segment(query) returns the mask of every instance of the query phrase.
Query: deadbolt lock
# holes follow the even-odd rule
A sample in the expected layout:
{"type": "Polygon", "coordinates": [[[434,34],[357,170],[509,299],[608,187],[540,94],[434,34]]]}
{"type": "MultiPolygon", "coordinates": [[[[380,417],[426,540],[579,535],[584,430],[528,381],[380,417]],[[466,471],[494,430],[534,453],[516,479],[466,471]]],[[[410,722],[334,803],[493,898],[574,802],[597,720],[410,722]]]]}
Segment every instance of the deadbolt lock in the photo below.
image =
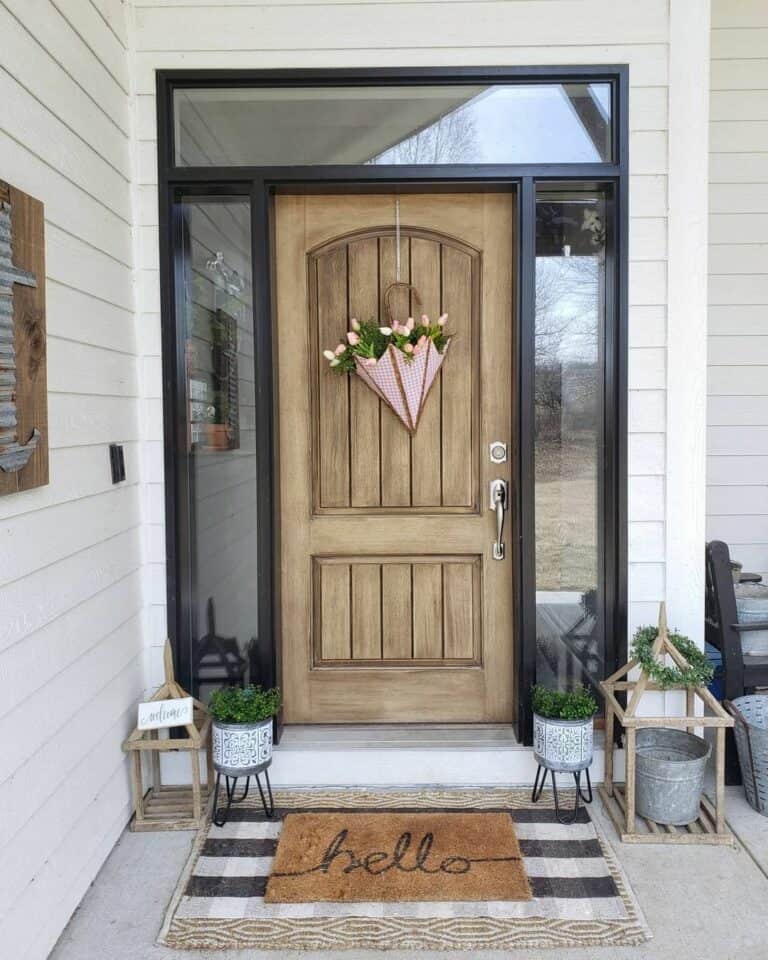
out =
{"type": "Polygon", "coordinates": [[[489,444],[489,457],[491,462],[495,464],[503,463],[507,461],[507,444],[501,441],[494,441],[489,444]]]}

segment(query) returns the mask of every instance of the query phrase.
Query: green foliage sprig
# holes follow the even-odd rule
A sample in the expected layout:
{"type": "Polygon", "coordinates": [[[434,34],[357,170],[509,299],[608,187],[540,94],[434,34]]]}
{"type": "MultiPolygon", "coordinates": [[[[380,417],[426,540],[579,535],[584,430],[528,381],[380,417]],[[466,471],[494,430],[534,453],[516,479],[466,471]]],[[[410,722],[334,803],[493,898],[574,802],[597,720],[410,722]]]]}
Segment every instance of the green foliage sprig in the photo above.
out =
{"type": "Polygon", "coordinates": [[[569,691],[552,690],[542,685],[536,685],[532,687],[532,707],[534,712],[543,718],[578,721],[590,718],[597,712],[598,705],[593,695],[583,684],[579,684],[569,691]]]}
{"type": "Polygon", "coordinates": [[[654,684],[663,689],[679,686],[689,688],[709,685],[713,675],[713,669],[704,651],[699,648],[687,637],[674,631],[668,631],[668,638],[690,665],[686,668],[681,668],[675,664],[669,665],[652,655],[652,647],[658,635],[658,627],[651,625],[639,627],[634,635],[631,652],[632,657],[637,660],[654,684]]]}
{"type": "Polygon", "coordinates": [[[444,314],[434,322],[424,315],[417,321],[410,317],[406,323],[393,322],[391,326],[380,326],[373,320],[359,321],[354,317],[350,322],[351,329],[347,332],[346,337],[334,350],[325,350],[323,354],[334,371],[342,374],[355,372],[355,356],[365,364],[373,365],[381,358],[390,344],[403,352],[407,359],[412,359],[432,342],[439,353],[443,353],[450,339],[443,329],[448,315],[444,314]]]}
{"type": "Polygon", "coordinates": [[[226,687],[214,691],[210,698],[209,707],[212,718],[222,723],[239,723],[252,724],[265,720],[277,713],[281,704],[281,694],[278,688],[263,690],[260,686],[251,685],[243,687],[226,687]]]}

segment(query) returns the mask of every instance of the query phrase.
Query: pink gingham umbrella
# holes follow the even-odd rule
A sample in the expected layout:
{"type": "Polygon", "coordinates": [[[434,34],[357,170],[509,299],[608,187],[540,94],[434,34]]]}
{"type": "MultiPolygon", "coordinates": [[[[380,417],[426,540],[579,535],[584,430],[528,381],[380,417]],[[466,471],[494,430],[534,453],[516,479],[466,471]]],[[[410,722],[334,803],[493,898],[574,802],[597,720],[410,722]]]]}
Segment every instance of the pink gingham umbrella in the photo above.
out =
{"type": "Polygon", "coordinates": [[[438,351],[431,339],[423,348],[410,357],[391,344],[375,364],[367,365],[355,355],[356,372],[366,383],[394,412],[413,436],[416,430],[427,397],[447,352],[447,344],[442,354],[438,351]]]}

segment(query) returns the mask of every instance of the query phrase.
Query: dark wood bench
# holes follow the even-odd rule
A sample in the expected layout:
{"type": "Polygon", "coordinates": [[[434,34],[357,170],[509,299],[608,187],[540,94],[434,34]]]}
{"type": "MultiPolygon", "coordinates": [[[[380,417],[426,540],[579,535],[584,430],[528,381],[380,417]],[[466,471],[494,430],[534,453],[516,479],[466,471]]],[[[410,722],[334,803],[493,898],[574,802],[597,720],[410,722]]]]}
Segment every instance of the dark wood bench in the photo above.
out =
{"type": "MultiPolygon", "coordinates": [[[[735,591],[728,545],[721,541],[712,541],[706,545],[706,585],[705,640],[720,651],[723,665],[723,699],[731,700],[753,691],[758,687],[768,687],[768,656],[743,656],[742,635],[748,632],[768,629],[768,620],[741,625],[738,621],[735,591]]],[[[726,768],[726,783],[737,784],[741,782],[733,732],[730,728],[727,733],[726,768]]]]}

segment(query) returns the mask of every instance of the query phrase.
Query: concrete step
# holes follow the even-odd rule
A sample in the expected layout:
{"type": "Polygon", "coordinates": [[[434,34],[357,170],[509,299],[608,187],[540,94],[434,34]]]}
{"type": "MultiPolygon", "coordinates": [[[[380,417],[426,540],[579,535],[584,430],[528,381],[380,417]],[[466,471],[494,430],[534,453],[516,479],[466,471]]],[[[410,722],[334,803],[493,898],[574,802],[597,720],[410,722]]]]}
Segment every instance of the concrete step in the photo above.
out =
{"type": "MultiPolygon", "coordinates": [[[[537,766],[532,750],[517,742],[511,727],[504,725],[404,725],[400,726],[333,726],[287,727],[275,752],[270,776],[274,784],[279,786],[334,785],[342,786],[515,785],[532,785],[537,766]]],[[[603,778],[603,747],[600,735],[592,771],[593,779],[597,782],[603,778]]]]}
{"type": "MultiPolygon", "coordinates": [[[[280,742],[275,748],[270,777],[274,787],[341,786],[509,786],[532,785],[537,768],[532,749],[518,743],[510,726],[506,725],[314,725],[286,727],[280,742]]],[[[179,754],[163,757],[163,782],[189,783],[189,759],[179,754]]],[[[604,741],[602,731],[596,731],[595,757],[590,772],[593,783],[602,782],[604,770],[604,741]]],[[[616,754],[617,780],[623,776],[623,758],[621,752],[616,754]]],[[[565,789],[569,784],[567,775],[558,777],[565,789]]]]}

